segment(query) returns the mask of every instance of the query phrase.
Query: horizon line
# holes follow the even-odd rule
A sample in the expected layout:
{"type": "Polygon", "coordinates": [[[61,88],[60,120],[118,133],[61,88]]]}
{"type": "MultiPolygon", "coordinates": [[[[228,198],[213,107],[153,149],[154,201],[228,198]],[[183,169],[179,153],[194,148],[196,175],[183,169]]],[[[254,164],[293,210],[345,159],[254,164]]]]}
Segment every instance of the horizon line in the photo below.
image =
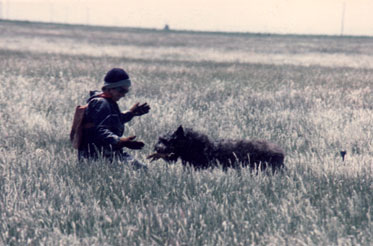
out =
{"type": "Polygon", "coordinates": [[[364,35],[342,34],[324,34],[302,33],[292,33],[270,32],[261,32],[239,31],[232,31],[212,30],[190,29],[176,29],[170,28],[170,24],[166,24],[164,28],[148,27],[125,26],[113,25],[88,24],[82,23],[68,23],[62,22],[40,21],[32,20],[12,19],[8,19],[0,18],[0,22],[13,22],[17,23],[38,24],[50,25],[71,26],[89,27],[98,28],[103,28],[135,30],[161,31],[166,32],[192,33],[207,34],[230,35],[243,35],[274,36],[299,36],[322,37],[329,37],[352,38],[372,38],[373,35],[364,35]],[[167,29],[165,28],[167,25],[167,29]]]}

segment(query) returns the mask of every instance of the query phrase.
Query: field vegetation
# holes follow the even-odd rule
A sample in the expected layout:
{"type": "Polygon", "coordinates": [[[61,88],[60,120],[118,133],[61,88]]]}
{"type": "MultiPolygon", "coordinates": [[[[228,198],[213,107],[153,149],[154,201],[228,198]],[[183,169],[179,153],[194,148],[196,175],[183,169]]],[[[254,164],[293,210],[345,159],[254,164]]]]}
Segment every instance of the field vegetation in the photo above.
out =
{"type": "Polygon", "coordinates": [[[373,39],[367,37],[295,36],[184,32],[60,25],[1,21],[0,29],[0,245],[373,245],[373,129],[373,39]],[[84,104],[90,90],[100,89],[104,75],[111,67],[122,67],[128,71],[133,82],[133,89],[119,104],[124,111],[136,102],[148,102],[151,107],[150,114],[133,120],[126,128],[125,135],[135,135],[147,145],[140,151],[128,151],[140,161],[149,165],[148,171],[136,171],[125,165],[110,166],[100,161],[86,165],[78,165],[76,153],[68,139],[75,105],[84,104]],[[149,164],[146,159],[159,135],[176,128],[181,124],[205,133],[213,139],[224,138],[266,139],[278,143],[286,152],[287,172],[274,175],[260,174],[256,175],[245,169],[224,171],[220,169],[197,171],[182,168],[181,163],[169,165],[160,160],[149,164]],[[348,152],[343,162],[339,153],[343,150],[348,152]]]}

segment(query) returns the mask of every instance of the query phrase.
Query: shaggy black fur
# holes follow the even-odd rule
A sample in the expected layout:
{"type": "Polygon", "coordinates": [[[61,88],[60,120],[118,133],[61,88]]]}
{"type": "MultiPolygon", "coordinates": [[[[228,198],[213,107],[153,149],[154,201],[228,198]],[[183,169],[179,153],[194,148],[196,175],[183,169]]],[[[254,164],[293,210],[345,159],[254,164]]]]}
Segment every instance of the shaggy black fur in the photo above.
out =
{"type": "Polygon", "coordinates": [[[185,129],[181,126],[174,132],[160,137],[158,142],[153,149],[157,152],[149,157],[154,160],[161,158],[168,162],[176,162],[180,157],[183,165],[190,165],[197,169],[203,169],[221,165],[223,169],[231,167],[235,168],[241,166],[248,166],[253,169],[259,169],[263,170],[270,166],[274,171],[284,166],[284,159],[285,155],[283,150],[278,146],[269,142],[261,140],[224,140],[216,142],[211,142],[207,136],[191,129],[185,129]]]}

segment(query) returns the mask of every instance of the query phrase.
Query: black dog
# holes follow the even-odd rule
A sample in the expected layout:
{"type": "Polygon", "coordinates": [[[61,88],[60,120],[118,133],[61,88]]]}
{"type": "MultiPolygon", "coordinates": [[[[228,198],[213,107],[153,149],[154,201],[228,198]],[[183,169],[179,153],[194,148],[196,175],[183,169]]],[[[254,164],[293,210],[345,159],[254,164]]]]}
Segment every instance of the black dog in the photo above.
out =
{"type": "Polygon", "coordinates": [[[269,167],[274,171],[284,167],[284,159],[285,155],[283,150],[278,146],[269,142],[261,140],[254,140],[250,141],[244,140],[224,140],[216,142],[211,142],[207,136],[190,129],[184,129],[181,125],[174,133],[165,135],[159,138],[158,143],[154,146],[155,153],[149,156],[148,159],[156,160],[161,158],[168,162],[175,162],[180,158],[184,166],[189,165],[197,169],[203,169],[216,166],[222,166],[223,170],[230,167],[234,168],[242,166],[248,166],[252,169],[259,169],[263,170],[269,167]]]}

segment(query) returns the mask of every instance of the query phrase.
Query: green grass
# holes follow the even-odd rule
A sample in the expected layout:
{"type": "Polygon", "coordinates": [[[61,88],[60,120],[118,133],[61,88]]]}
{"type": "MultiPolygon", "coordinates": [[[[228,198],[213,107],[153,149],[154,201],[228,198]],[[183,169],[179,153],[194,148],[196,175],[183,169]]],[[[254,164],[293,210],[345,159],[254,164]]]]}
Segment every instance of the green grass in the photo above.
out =
{"type": "Polygon", "coordinates": [[[0,79],[2,87],[0,91],[0,244],[11,245],[371,245],[373,241],[373,169],[372,158],[373,86],[372,40],[368,38],[285,36],[174,32],[147,30],[0,22],[0,79]],[[123,67],[129,72],[134,84],[130,94],[119,102],[124,111],[137,101],[150,103],[152,109],[148,115],[135,119],[127,125],[125,135],[135,135],[147,144],[142,151],[128,151],[150,167],[148,172],[136,171],[125,165],[113,167],[99,161],[89,165],[77,166],[76,154],[69,142],[68,137],[75,105],[84,103],[90,90],[100,88],[104,74],[112,67],[123,67]],[[183,169],[180,164],[168,165],[162,161],[148,163],[145,157],[152,152],[152,147],[160,134],[176,128],[180,124],[203,132],[213,139],[224,138],[269,139],[285,148],[287,172],[271,176],[263,174],[255,175],[246,170],[224,172],[218,169],[197,172],[183,169]],[[347,150],[346,160],[341,162],[340,150],[347,150]]]}

